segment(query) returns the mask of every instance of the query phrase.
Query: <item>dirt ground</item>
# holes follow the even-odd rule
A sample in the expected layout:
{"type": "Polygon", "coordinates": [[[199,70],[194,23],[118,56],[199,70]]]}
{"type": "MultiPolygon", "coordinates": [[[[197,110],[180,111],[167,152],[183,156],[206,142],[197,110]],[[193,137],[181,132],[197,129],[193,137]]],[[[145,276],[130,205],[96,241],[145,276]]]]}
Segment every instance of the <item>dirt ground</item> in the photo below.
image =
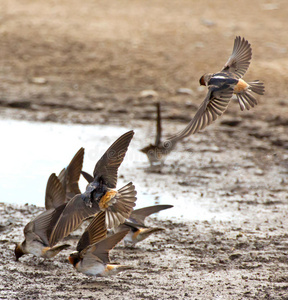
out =
{"type": "MultiPolygon", "coordinates": [[[[141,167],[126,176],[143,178],[143,183],[151,193],[155,189],[172,194],[175,198],[189,195],[219,213],[226,211],[236,216],[231,221],[211,220],[163,220],[155,217],[149,219],[150,224],[164,227],[167,232],[155,235],[133,248],[116,247],[111,256],[112,260],[134,266],[133,270],[108,278],[93,278],[75,272],[67,260],[70,249],[62,253],[53,261],[42,262],[29,256],[16,263],[13,256],[13,242],[23,240],[23,226],[42,209],[32,206],[15,206],[1,203],[0,278],[0,299],[284,299],[288,299],[288,196],[287,192],[288,172],[288,58],[287,23],[288,7],[286,0],[270,1],[172,1],[168,0],[144,1],[95,1],[89,0],[37,1],[1,0],[0,7],[0,117],[48,122],[123,125],[130,129],[141,128],[144,135],[134,137],[143,147],[154,140],[155,101],[161,101],[166,135],[180,129],[189,121],[204,98],[206,90],[199,87],[199,78],[204,73],[220,70],[231,53],[235,36],[244,36],[252,44],[253,58],[245,79],[249,81],[259,79],[265,83],[266,93],[259,100],[259,105],[251,111],[241,112],[236,102],[232,102],[224,116],[199,134],[186,139],[168,158],[162,174],[146,173],[141,167]],[[181,92],[182,88],[190,89],[185,93],[181,92]]],[[[77,244],[77,234],[72,243],[77,244]]]]}

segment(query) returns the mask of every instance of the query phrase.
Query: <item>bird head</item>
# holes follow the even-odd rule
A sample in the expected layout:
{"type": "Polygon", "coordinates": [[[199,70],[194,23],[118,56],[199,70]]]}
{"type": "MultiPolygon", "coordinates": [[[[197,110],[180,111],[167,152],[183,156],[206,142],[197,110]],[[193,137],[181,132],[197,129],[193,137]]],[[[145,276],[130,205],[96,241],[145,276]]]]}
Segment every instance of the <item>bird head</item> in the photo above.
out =
{"type": "Polygon", "coordinates": [[[21,243],[17,243],[15,247],[14,254],[15,252],[16,261],[18,261],[20,257],[24,255],[25,253],[23,252],[22,245],[21,243]]]}
{"type": "Polygon", "coordinates": [[[71,264],[75,267],[76,267],[76,266],[81,259],[80,260],[80,255],[78,251],[76,251],[70,254],[68,259],[71,264]]]}

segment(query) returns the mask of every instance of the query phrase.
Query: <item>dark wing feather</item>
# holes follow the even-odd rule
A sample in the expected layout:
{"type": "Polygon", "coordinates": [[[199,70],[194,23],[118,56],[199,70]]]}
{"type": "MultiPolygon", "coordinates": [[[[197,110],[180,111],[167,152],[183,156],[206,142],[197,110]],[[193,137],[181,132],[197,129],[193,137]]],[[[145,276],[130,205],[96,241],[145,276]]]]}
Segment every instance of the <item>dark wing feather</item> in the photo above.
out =
{"type": "Polygon", "coordinates": [[[87,248],[86,254],[91,254],[97,256],[103,263],[107,263],[110,261],[109,256],[109,251],[115,247],[126,235],[129,231],[130,230],[125,230],[127,231],[122,231],[113,235],[110,237],[104,239],[93,245],[88,249],[87,248]]]}
{"type": "Polygon", "coordinates": [[[55,173],[52,173],[49,178],[47,183],[45,197],[45,206],[46,210],[53,208],[55,208],[65,203],[66,201],[66,197],[65,192],[60,181],[56,175],[55,173]]]}
{"type": "Polygon", "coordinates": [[[117,181],[117,177],[118,169],[124,158],[131,140],[134,134],[134,131],[129,131],[116,140],[109,148],[97,163],[93,172],[94,180],[98,180],[101,178],[104,182],[109,188],[116,188],[117,181]]]}
{"type": "Polygon", "coordinates": [[[59,241],[61,240],[79,227],[83,220],[96,214],[99,210],[99,208],[86,205],[82,198],[82,195],[79,194],[70,200],[63,211],[51,234],[50,241],[50,245],[53,246],[59,241]]]}
{"type": "Polygon", "coordinates": [[[66,205],[66,204],[60,206],[56,209],[50,209],[43,212],[25,226],[24,230],[24,234],[25,236],[31,232],[32,232],[39,237],[43,241],[45,245],[49,246],[49,236],[52,229],[57,221],[59,216],[62,212],[66,205]]]}
{"type": "Polygon", "coordinates": [[[241,40],[241,36],[237,36],[235,39],[232,53],[222,70],[222,72],[228,72],[236,74],[237,78],[239,78],[243,77],[247,70],[250,64],[250,61],[252,57],[252,51],[251,46],[249,42],[243,38],[241,40]]]}
{"type": "Polygon", "coordinates": [[[78,242],[76,249],[79,253],[80,252],[89,246],[96,243],[106,237],[107,233],[107,229],[105,223],[105,212],[100,212],[93,219],[82,235],[79,241],[78,242]]]}
{"type": "Polygon", "coordinates": [[[225,112],[232,97],[233,93],[233,88],[228,85],[224,85],[220,88],[213,86],[209,87],[209,90],[207,96],[198,109],[194,117],[183,130],[167,139],[172,142],[174,142],[196,133],[200,130],[202,130],[216,120],[220,116],[225,112]]]}
{"type": "Polygon", "coordinates": [[[132,212],[128,220],[128,221],[131,220],[134,222],[134,220],[137,224],[141,225],[144,225],[144,221],[146,217],[150,215],[166,209],[171,208],[174,206],[172,205],[156,205],[152,206],[146,207],[143,208],[132,211],[132,212]]]}
{"type": "Polygon", "coordinates": [[[80,177],[80,173],[82,169],[83,164],[84,152],[84,148],[80,148],[71,161],[66,170],[67,170],[66,180],[67,184],[66,190],[66,194],[74,195],[79,194],[81,193],[79,187],[78,182],[80,177]]]}
{"type": "Polygon", "coordinates": [[[84,171],[81,171],[81,173],[88,183],[90,183],[94,181],[94,180],[93,176],[88,173],[84,171]]]}
{"type": "Polygon", "coordinates": [[[80,173],[82,169],[83,164],[84,152],[84,148],[80,148],[77,153],[76,153],[67,167],[62,170],[58,176],[59,179],[61,183],[66,194],[66,196],[69,200],[73,198],[76,194],[81,194],[78,183],[80,177],[80,173]]]}

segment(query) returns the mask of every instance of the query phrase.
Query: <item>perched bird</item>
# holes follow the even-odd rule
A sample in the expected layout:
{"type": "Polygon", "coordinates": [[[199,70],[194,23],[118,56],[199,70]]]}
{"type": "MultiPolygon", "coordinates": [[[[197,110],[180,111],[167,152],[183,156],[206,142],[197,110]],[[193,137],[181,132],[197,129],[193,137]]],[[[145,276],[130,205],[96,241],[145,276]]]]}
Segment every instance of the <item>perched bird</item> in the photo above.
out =
{"type": "Polygon", "coordinates": [[[46,186],[45,201],[45,208],[48,209],[55,208],[67,202],[73,198],[77,194],[81,194],[78,183],[83,164],[84,148],[80,148],[71,161],[68,166],[61,171],[57,177],[55,173],[51,174],[49,178],[46,186]]]}
{"type": "Polygon", "coordinates": [[[114,264],[110,263],[109,255],[109,251],[115,247],[115,245],[119,243],[127,233],[128,231],[123,231],[106,238],[107,228],[105,222],[105,212],[100,212],[93,219],[83,234],[77,245],[76,249],[77,251],[70,254],[69,261],[78,271],[83,273],[87,275],[98,276],[105,276],[117,273],[131,268],[131,267],[123,265],[114,264]]]}
{"type": "Polygon", "coordinates": [[[83,220],[95,215],[101,211],[105,211],[107,228],[111,228],[117,226],[125,221],[129,217],[132,210],[135,205],[136,197],[135,187],[131,182],[126,185],[117,191],[116,188],[118,169],[124,158],[129,145],[134,133],[133,131],[129,131],[116,140],[109,148],[97,163],[93,173],[93,181],[89,183],[84,193],[74,196],[67,204],[55,226],[51,234],[50,240],[50,244],[54,245],[73,231],[81,224],[83,220]]]}
{"type": "Polygon", "coordinates": [[[53,247],[50,246],[49,241],[50,235],[53,228],[59,217],[66,205],[66,204],[60,206],[55,209],[50,209],[43,212],[25,226],[24,231],[25,240],[23,242],[16,245],[15,250],[16,261],[25,254],[32,254],[39,257],[46,258],[51,258],[58,254],[62,249],[66,249],[71,246],[67,244],[53,247]]]}
{"type": "Polygon", "coordinates": [[[155,143],[147,146],[139,150],[143,153],[147,155],[148,159],[153,170],[158,171],[163,165],[166,157],[174,148],[177,142],[183,138],[176,136],[175,137],[175,138],[164,140],[166,141],[161,141],[162,134],[161,117],[161,111],[160,104],[158,101],[156,104],[157,111],[156,128],[156,136],[155,143]]]}
{"type": "Polygon", "coordinates": [[[156,205],[152,206],[146,207],[140,209],[134,210],[126,221],[113,231],[118,232],[129,229],[129,233],[125,236],[124,241],[125,246],[132,244],[133,246],[137,243],[144,240],[148,237],[153,233],[165,230],[164,228],[154,227],[146,227],[144,222],[146,217],[150,215],[169,208],[173,208],[173,205],[156,205]]]}
{"type": "Polygon", "coordinates": [[[242,79],[249,66],[252,55],[252,51],[250,43],[239,36],[235,38],[233,51],[231,55],[221,71],[216,73],[208,73],[203,75],[200,79],[200,85],[204,85],[208,87],[208,92],[206,97],[198,109],[194,117],[184,129],[178,133],[170,137],[169,139],[177,138],[182,139],[203,129],[214,121],[225,112],[225,111],[234,93],[238,100],[241,110],[248,109],[257,105],[257,101],[253,93],[264,95],[264,84],[258,80],[248,83],[242,79]]]}

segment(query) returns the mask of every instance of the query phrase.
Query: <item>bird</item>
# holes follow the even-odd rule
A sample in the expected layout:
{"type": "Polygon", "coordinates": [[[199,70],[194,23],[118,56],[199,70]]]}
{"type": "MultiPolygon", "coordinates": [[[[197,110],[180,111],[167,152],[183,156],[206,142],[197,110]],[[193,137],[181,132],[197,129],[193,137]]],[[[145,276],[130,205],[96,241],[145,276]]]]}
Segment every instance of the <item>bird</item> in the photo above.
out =
{"type": "Polygon", "coordinates": [[[128,219],[122,224],[113,231],[118,232],[129,229],[128,234],[124,238],[124,242],[125,246],[130,245],[135,246],[136,243],[142,241],[148,237],[153,233],[166,230],[164,228],[154,227],[147,227],[144,222],[146,217],[150,215],[169,208],[173,208],[173,205],[155,205],[152,206],[141,208],[133,211],[128,219]]]}
{"type": "Polygon", "coordinates": [[[117,177],[118,169],[124,158],[134,132],[131,130],[120,137],[114,142],[96,164],[93,174],[93,181],[89,183],[84,193],[74,196],[67,204],[54,227],[49,241],[51,245],[55,245],[58,241],[62,239],[79,227],[84,220],[95,215],[101,211],[105,211],[105,221],[108,228],[112,228],[124,222],[130,215],[135,205],[136,197],[135,187],[131,181],[119,190],[115,190],[117,182],[117,177]]]}
{"type": "Polygon", "coordinates": [[[173,150],[176,145],[177,142],[183,138],[176,136],[174,137],[176,138],[168,139],[164,140],[166,141],[161,141],[162,135],[162,128],[161,121],[162,123],[161,114],[161,107],[160,102],[157,102],[156,105],[157,116],[156,119],[156,137],[155,142],[154,144],[150,144],[147,146],[139,150],[143,153],[146,154],[150,164],[151,169],[149,170],[152,171],[159,172],[163,166],[167,155],[173,150]]]}
{"type": "Polygon", "coordinates": [[[78,183],[83,164],[84,152],[84,148],[81,147],[78,151],[74,156],[71,161],[67,167],[62,169],[58,176],[54,173],[51,174],[47,182],[45,196],[45,207],[48,211],[48,209],[55,208],[67,202],[73,198],[77,194],[81,194],[78,183]]]}
{"type": "Polygon", "coordinates": [[[107,229],[105,222],[105,212],[99,212],[93,219],[81,237],[77,245],[75,252],[71,253],[69,257],[69,261],[74,267],[79,272],[81,272],[87,275],[96,276],[105,276],[115,274],[128,269],[131,269],[131,267],[123,265],[115,264],[110,263],[109,255],[109,251],[115,247],[123,238],[127,234],[128,230],[117,233],[108,238],[106,237],[107,229]]]}
{"type": "Polygon", "coordinates": [[[61,251],[70,247],[69,243],[53,247],[49,244],[49,240],[52,229],[66,205],[67,204],[63,204],[55,209],[50,209],[46,210],[39,215],[33,220],[26,225],[24,229],[24,234],[25,238],[23,242],[16,244],[15,251],[16,261],[25,254],[32,254],[38,257],[47,258],[51,258],[58,254],[61,251]]]}
{"type": "Polygon", "coordinates": [[[252,55],[252,51],[251,44],[244,38],[237,36],[234,41],[234,47],[231,55],[220,72],[214,73],[207,73],[201,76],[200,81],[199,79],[200,85],[208,86],[208,92],[204,100],[198,109],[194,117],[184,129],[168,138],[168,140],[177,138],[181,139],[202,130],[213,122],[225,112],[234,93],[237,98],[242,112],[245,108],[248,110],[258,104],[254,94],[255,93],[263,96],[265,89],[264,84],[258,80],[248,83],[242,79],[248,69],[252,55]]]}

